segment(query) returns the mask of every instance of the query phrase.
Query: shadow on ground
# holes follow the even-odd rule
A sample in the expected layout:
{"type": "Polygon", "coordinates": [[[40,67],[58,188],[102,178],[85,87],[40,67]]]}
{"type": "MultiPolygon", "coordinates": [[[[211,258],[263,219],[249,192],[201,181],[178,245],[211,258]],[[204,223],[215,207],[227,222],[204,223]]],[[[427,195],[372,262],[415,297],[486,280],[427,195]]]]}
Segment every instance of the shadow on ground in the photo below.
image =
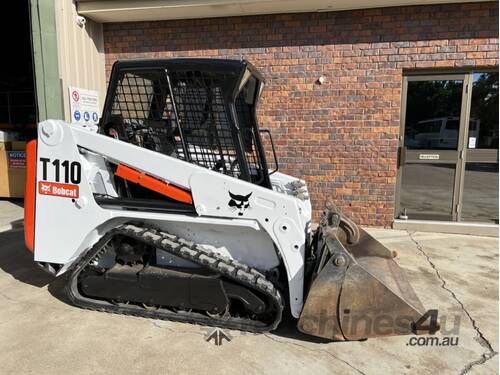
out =
{"type": "MultiPolygon", "coordinates": [[[[24,246],[24,235],[22,230],[17,229],[13,229],[8,231],[0,232],[0,269],[9,274],[17,280],[27,284],[41,288],[48,285],[48,291],[52,296],[65,303],[70,304],[69,300],[64,292],[64,288],[67,278],[66,274],[56,278],[40,268],[33,259],[33,254],[24,246]]],[[[326,343],[331,341],[300,333],[297,328],[297,320],[285,313],[282,322],[277,330],[273,331],[273,335],[300,341],[306,341],[320,343],[326,343]]],[[[19,220],[20,223],[12,223],[15,228],[20,225],[22,229],[22,220],[19,220]]]]}
{"type": "MultiPolygon", "coordinates": [[[[326,339],[305,334],[299,331],[297,327],[297,319],[293,318],[290,314],[286,314],[283,318],[281,323],[275,331],[272,331],[272,334],[276,336],[299,341],[304,341],[316,343],[331,343],[333,340],[326,339]]],[[[344,342],[343,340],[338,342],[344,342]]]]}
{"type": "Polygon", "coordinates": [[[9,274],[15,279],[27,284],[38,287],[43,287],[53,281],[54,277],[39,268],[33,260],[33,254],[24,246],[24,234],[22,230],[22,220],[12,222],[13,229],[6,231],[0,232],[0,269],[9,274]]]}
{"type": "Polygon", "coordinates": [[[64,292],[64,287],[67,280],[67,274],[63,275],[57,278],[42,269],[33,259],[33,254],[24,246],[24,234],[22,230],[23,224],[23,220],[12,222],[13,229],[6,231],[0,232],[0,269],[9,274],[15,279],[21,282],[40,288],[47,286],[50,294],[54,297],[65,303],[70,304],[64,292]]]}
{"type": "MultiPolygon", "coordinates": [[[[12,221],[10,224],[12,228],[13,231],[17,230],[17,231],[21,230],[22,231],[24,227],[24,220],[22,219],[17,219],[19,220],[12,221]]],[[[22,232],[22,236],[24,235],[22,232]]]]}

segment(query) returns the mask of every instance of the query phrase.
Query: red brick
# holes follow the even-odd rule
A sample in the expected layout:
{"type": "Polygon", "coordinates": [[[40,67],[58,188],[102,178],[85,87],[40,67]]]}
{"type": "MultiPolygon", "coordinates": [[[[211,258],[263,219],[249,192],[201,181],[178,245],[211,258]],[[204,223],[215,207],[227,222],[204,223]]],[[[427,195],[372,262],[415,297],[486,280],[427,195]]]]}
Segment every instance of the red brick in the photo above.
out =
{"type": "Polygon", "coordinates": [[[272,128],[282,171],[306,179],[310,189],[314,212],[314,220],[318,218],[327,197],[332,196],[342,209],[360,223],[366,225],[389,226],[394,218],[397,151],[400,123],[401,91],[403,69],[498,67],[498,2],[399,7],[365,10],[150,22],[104,23],[104,47],[107,74],[116,59],[153,56],[170,57],[184,56],[230,58],[246,58],[262,71],[267,82],[258,111],[259,119],[263,126],[272,128]],[[315,82],[323,74],[328,78],[321,86],[315,82]]]}

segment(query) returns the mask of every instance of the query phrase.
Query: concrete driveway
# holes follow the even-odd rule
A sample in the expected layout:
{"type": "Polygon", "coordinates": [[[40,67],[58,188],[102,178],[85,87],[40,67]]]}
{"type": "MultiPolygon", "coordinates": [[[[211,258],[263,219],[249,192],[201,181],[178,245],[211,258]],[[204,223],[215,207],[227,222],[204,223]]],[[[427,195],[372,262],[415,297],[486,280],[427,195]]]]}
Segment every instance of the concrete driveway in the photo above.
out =
{"type": "Polygon", "coordinates": [[[198,326],[108,314],[84,310],[69,305],[61,292],[63,278],[55,279],[36,267],[23,244],[23,234],[20,228],[22,208],[5,201],[0,201],[0,341],[0,373],[7,374],[174,373],[178,374],[195,373],[233,374],[238,373],[273,374],[294,373],[328,374],[379,374],[383,373],[406,374],[498,374],[498,240],[493,238],[374,229],[368,231],[391,249],[399,251],[398,263],[407,271],[408,277],[426,308],[438,310],[443,330],[436,336],[442,345],[449,338],[453,346],[434,346],[422,336],[414,336],[371,339],[364,342],[336,342],[322,343],[296,333],[291,323],[283,325],[277,332],[261,335],[226,332],[232,340],[219,346],[204,340],[211,330],[198,326]],[[411,341],[411,337],[419,339],[417,344],[411,341]]]}

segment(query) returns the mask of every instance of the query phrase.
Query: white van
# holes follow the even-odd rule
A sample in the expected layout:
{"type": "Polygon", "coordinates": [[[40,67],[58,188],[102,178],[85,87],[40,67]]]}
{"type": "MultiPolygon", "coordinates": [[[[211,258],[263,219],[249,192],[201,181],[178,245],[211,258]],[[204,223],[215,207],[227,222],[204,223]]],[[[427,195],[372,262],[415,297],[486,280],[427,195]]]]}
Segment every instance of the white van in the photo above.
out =
{"type": "MultiPolygon", "coordinates": [[[[410,148],[433,149],[456,149],[458,140],[460,125],[460,118],[455,116],[456,117],[442,117],[419,121],[413,128],[413,132],[410,134],[406,134],[407,141],[406,146],[410,148]]],[[[473,137],[477,138],[479,134],[479,129],[480,121],[476,119],[470,119],[469,132],[469,138],[473,137]]]]}

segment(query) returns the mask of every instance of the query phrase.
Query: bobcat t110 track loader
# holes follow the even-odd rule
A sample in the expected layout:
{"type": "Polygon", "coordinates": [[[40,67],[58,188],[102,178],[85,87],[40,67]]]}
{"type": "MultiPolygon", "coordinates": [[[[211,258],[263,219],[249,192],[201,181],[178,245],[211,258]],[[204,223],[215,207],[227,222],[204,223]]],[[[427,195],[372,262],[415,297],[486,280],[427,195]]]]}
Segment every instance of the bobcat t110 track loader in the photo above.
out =
{"type": "Polygon", "coordinates": [[[25,240],[37,263],[55,275],[68,274],[67,293],[75,305],[90,309],[258,332],[276,329],[285,311],[298,320],[298,329],[308,334],[336,340],[356,340],[383,335],[395,335],[427,330],[422,324],[423,307],[404,275],[393,259],[395,255],[329,204],[317,231],[311,232],[311,206],[305,182],[298,178],[268,168],[261,138],[262,133],[271,138],[270,131],[258,128],[255,109],[265,80],[247,61],[192,59],[119,61],[114,64],[100,125],[95,128],[51,120],[39,123],[37,140],[28,144],[25,210],[25,240]]]}

